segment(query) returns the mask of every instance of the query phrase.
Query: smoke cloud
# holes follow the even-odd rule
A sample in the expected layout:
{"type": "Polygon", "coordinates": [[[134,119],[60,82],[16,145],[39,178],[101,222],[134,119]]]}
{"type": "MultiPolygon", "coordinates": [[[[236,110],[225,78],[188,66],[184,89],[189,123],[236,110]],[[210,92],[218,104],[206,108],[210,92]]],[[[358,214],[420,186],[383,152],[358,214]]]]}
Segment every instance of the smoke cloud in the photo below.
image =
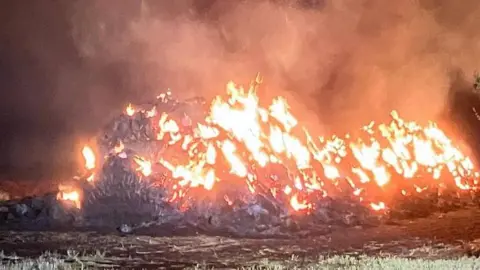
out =
{"type": "MultiPolygon", "coordinates": [[[[145,101],[168,88],[180,97],[201,96],[211,97],[222,93],[226,82],[230,80],[246,84],[259,72],[264,78],[264,84],[259,95],[265,97],[286,96],[290,104],[303,120],[319,132],[334,130],[346,131],[373,120],[382,120],[395,108],[402,116],[420,121],[434,119],[445,110],[452,84],[452,72],[457,71],[470,77],[478,66],[476,59],[480,59],[480,34],[477,30],[480,20],[480,3],[472,0],[457,2],[445,0],[390,1],[374,0],[274,1],[188,0],[172,1],[82,0],[67,2],[51,1],[40,4],[25,4],[10,13],[11,23],[6,26],[10,33],[10,50],[15,49],[17,57],[26,51],[36,67],[16,74],[17,78],[27,82],[28,87],[18,83],[13,85],[32,92],[20,99],[31,99],[30,106],[44,99],[43,106],[37,106],[37,112],[42,112],[45,118],[53,116],[51,134],[67,133],[77,138],[91,133],[107,120],[113,111],[123,107],[128,101],[137,102],[145,101]],[[43,90],[35,92],[36,85],[39,81],[43,90]],[[20,51],[14,42],[23,45],[20,51]]],[[[39,114],[28,112],[32,123],[38,121],[39,114]]],[[[61,157],[72,156],[73,149],[69,150],[61,157]]],[[[17,63],[16,58],[11,57],[11,63],[17,63]]]]}
{"type": "Polygon", "coordinates": [[[432,119],[444,109],[450,85],[450,72],[458,67],[466,74],[473,74],[477,64],[479,34],[475,33],[480,7],[474,0],[455,4],[450,1],[437,1],[431,0],[390,2],[370,0],[354,0],[328,1],[178,1],[80,1],[74,8],[72,19],[72,31],[79,53],[95,67],[123,62],[136,98],[145,97],[169,87],[183,95],[211,95],[220,94],[226,81],[231,79],[246,83],[259,71],[265,78],[265,95],[288,95],[294,109],[308,108],[301,113],[326,126],[359,124],[389,113],[393,109],[397,109],[407,117],[423,120],[432,119]]]}

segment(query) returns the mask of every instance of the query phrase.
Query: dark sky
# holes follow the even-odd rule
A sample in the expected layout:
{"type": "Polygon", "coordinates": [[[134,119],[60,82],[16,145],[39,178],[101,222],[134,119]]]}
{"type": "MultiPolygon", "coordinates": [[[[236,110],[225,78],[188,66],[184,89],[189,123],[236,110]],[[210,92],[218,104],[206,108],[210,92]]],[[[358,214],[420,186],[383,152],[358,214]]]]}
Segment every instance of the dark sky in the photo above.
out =
{"type": "Polygon", "coordinates": [[[71,132],[65,120],[55,109],[54,99],[55,93],[50,76],[54,76],[55,72],[73,65],[81,65],[81,61],[72,53],[74,49],[67,32],[68,25],[65,20],[65,7],[61,5],[62,1],[2,1],[0,9],[0,34],[1,38],[0,49],[0,86],[2,90],[1,101],[1,127],[2,155],[0,159],[2,171],[9,174],[16,174],[31,168],[44,168],[46,163],[53,158],[53,152],[47,149],[58,143],[58,139],[71,132]],[[51,56],[55,57],[55,61],[45,63],[44,58],[51,56]]]}
{"type": "MultiPolygon", "coordinates": [[[[118,111],[128,103],[143,98],[142,94],[150,87],[149,83],[155,80],[157,74],[151,71],[152,76],[146,77],[150,63],[147,56],[143,61],[140,55],[142,51],[141,44],[129,42],[128,51],[117,56],[110,56],[110,45],[115,44],[116,40],[101,40],[94,37],[92,43],[98,43],[94,56],[86,56],[82,49],[83,35],[80,40],[75,40],[75,30],[86,28],[85,35],[95,35],[100,28],[102,19],[107,20],[107,34],[116,37],[121,35],[139,13],[141,8],[141,1],[132,0],[113,1],[77,0],[68,1],[56,0],[31,1],[27,0],[0,1],[0,93],[1,133],[0,178],[47,178],[74,171],[79,161],[79,144],[93,136],[114,111],[118,111]]],[[[162,7],[169,6],[169,1],[151,1],[153,13],[166,13],[162,7]]],[[[169,9],[168,16],[173,17],[188,10],[182,5],[169,9]]],[[[199,5],[199,9],[208,8],[209,3],[214,1],[204,0],[205,6],[199,5]]],[[[156,89],[168,86],[155,82],[156,89]]],[[[150,90],[146,97],[154,96],[150,90]]],[[[190,6],[190,1],[182,1],[190,6]]]]}
{"type": "MultiPolygon", "coordinates": [[[[46,177],[63,170],[72,168],[77,157],[75,143],[80,136],[86,136],[98,127],[102,121],[93,115],[90,101],[92,91],[80,91],[82,84],[87,86],[89,81],[100,77],[99,73],[107,78],[102,83],[121,82],[121,67],[109,69],[108,72],[102,69],[94,70],[79,56],[71,35],[71,9],[74,1],[48,0],[36,1],[21,0],[17,1],[0,1],[0,79],[1,95],[0,99],[1,125],[0,140],[2,147],[0,158],[1,171],[3,175],[23,177],[33,177],[37,174],[41,177],[46,177]],[[59,86],[72,87],[71,91],[62,91],[59,86]],[[69,82],[63,84],[61,80],[69,80],[69,74],[72,75],[69,82]]],[[[122,94],[122,88],[120,83],[114,95],[107,93],[112,99],[110,104],[107,103],[104,109],[108,110],[114,105],[121,106],[128,98],[122,94]]]]}

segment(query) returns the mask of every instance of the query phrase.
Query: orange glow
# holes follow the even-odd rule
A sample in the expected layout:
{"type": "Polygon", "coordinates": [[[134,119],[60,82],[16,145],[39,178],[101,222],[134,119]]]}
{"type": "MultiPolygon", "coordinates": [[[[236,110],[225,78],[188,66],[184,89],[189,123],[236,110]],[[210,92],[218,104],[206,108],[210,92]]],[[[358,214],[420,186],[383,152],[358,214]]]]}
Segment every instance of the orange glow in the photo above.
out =
{"type": "Polygon", "coordinates": [[[135,157],[134,160],[139,166],[140,166],[138,170],[145,176],[150,176],[152,173],[152,166],[151,162],[139,157],[135,157]]]}
{"type": "Polygon", "coordinates": [[[132,105],[133,104],[128,104],[128,105],[125,110],[125,113],[129,116],[133,116],[135,114],[135,110],[132,105]]]}
{"type": "Polygon", "coordinates": [[[88,146],[84,146],[82,150],[82,152],[85,162],[85,168],[88,170],[92,170],[95,168],[96,158],[95,160],[95,155],[92,149],[88,146]]]}
{"type": "Polygon", "coordinates": [[[386,209],[386,206],[384,202],[381,202],[377,203],[371,203],[370,205],[373,210],[378,211],[386,209]]]}
{"type": "MultiPolygon", "coordinates": [[[[293,210],[298,211],[314,208],[312,199],[333,194],[347,185],[353,196],[377,211],[387,209],[390,198],[396,193],[405,195],[414,192],[420,193],[448,182],[463,190],[473,189],[478,181],[478,175],[471,160],[463,154],[433,121],[424,126],[414,122],[403,120],[396,111],[391,111],[391,122],[379,124],[372,122],[352,135],[326,137],[315,137],[306,130],[292,113],[286,99],[282,97],[274,98],[269,106],[261,106],[254,85],[246,89],[229,82],[226,87],[227,96],[214,98],[207,113],[207,117],[200,123],[193,123],[188,116],[175,120],[166,113],[158,113],[154,107],[145,114],[158,124],[156,139],[175,149],[175,159],[166,154],[158,160],[149,160],[135,156],[134,161],[143,176],[152,176],[152,164],[160,164],[170,172],[174,191],[168,201],[176,201],[186,194],[192,186],[214,191],[217,183],[239,178],[252,193],[264,187],[271,191],[273,197],[286,196],[293,210]],[[289,174],[272,178],[256,173],[260,169],[266,169],[275,164],[280,164],[289,174]],[[183,132],[184,126],[193,126],[191,132],[183,132]],[[403,188],[397,190],[393,189],[400,182],[403,188]],[[377,196],[384,198],[378,203],[377,196]]],[[[90,170],[95,168],[95,155],[87,145],[82,152],[85,158],[85,167],[90,170]]],[[[133,115],[136,111],[130,103],[126,110],[128,115],[133,115]]],[[[123,152],[122,144],[115,148],[116,153],[123,152]]],[[[230,198],[224,198],[231,203],[230,198]]]]}
{"type": "MultiPolygon", "coordinates": [[[[464,177],[454,178],[455,184],[461,189],[469,189],[470,185],[464,182],[468,177],[473,175],[473,165],[469,158],[464,156],[452,143],[450,139],[433,123],[423,127],[414,122],[409,122],[402,120],[394,110],[391,115],[393,120],[389,123],[377,125],[373,122],[363,128],[362,132],[368,135],[369,140],[352,140],[349,135],[342,139],[336,135],[330,139],[319,137],[318,141],[302,128],[305,138],[292,135],[299,123],[290,111],[287,102],[284,98],[276,98],[268,108],[261,107],[254,87],[246,90],[230,81],[227,85],[228,98],[216,97],[213,101],[205,123],[196,125],[193,136],[181,134],[175,121],[164,114],[160,121],[159,140],[168,137],[171,144],[182,143],[182,149],[186,151],[187,165],[175,165],[163,160],[159,162],[165,165],[182,184],[188,183],[195,186],[206,181],[205,177],[212,169],[209,165],[216,165],[218,158],[227,162],[230,173],[244,179],[252,191],[257,177],[250,177],[250,166],[254,164],[261,167],[274,163],[282,163],[292,171],[298,171],[291,184],[285,183],[282,188],[285,194],[290,196],[290,203],[293,209],[298,210],[310,207],[308,201],[300,202],[296,192],[292,192],[292,186],[306,194],[321,190],[324,195],[328,195],[329,190],[323,190],[324,181],[329,181],[334,185],[338,184],[337,179],[348,174],[349,184],[354,188],[356,196],[363,200],[363,194],[369,189],[363,186],[373,181],[380,188],[388,186],[394,173],[400,175],[407,181],[417,175],[421,171],[430,173],[432,179],[439,179],[442,174],[455,177],[461,172],[464,177]],[[323,175],[312,175],[311,170],[319,165],[323,168],[323,175]],[[198,142],[206,147],[201,152],[198,142]],[[221,134],[227,134],[226,138],[219,139],[221,134]],[[179,172],[188,170],[188,174],[179,172]]],[[[374,209],[382,209],[387,206],[383,203],[369,205],[374,209]]],[[[428,187],[412,188],[418,192],[428,187]]]]}
{"type": "Polygon", "coordinates": [[[59,185],[59,191],[57,194],[57,200],[65,201],[69,201],[73,203],[77,209],[81,208],[81,203],[80,192],[73,188],[69,186],[65,185],[59,185]]]}
{"type": "Polygon", "coordinates": [[[290,203],[293,209],[297,211],[302,210],[309,208],[312,206],[305,201],[299,202],[296,194],[292,196],[290,200],[290,203]]]}

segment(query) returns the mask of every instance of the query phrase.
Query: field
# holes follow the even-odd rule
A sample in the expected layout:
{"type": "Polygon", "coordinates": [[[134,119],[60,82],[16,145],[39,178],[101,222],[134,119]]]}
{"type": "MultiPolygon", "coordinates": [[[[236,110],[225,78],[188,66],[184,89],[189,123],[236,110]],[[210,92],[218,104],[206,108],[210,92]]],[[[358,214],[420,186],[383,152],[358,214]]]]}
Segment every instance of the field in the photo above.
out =
{"type": "Polygon", "coordinates": [[[202,269],[290,269],[294,268],[309,269],[340,269],[413,269],[475,269],[480,266],[480,261],[474,258],[480,250],[480,242],[476,243],[475,239],[480,238],[480,209],[466,209],[444,214],[437,214],[427,218],[401,222],[379,227],[341,229],[328,235],[305,239],[240,239],[208,236],[178,237],[157,237],[142,235],[121,235],[112,233],[86,232],[20,232],[4,231],[0,232],[0,245],[3,250],[2,257],[5,269],[31,269],[34,264],[40,269],[76,269],[119,268],[156,269],[160,268],[175,269],[193,268],[202,269]]]}
{"type": "MultiPolygon", "coordinates": [[[[377,258],[369,257],[336,256],[328,258],[319,258],[317,262],[313,262],[305,263],[293,255],[291,259],[281,262],[264,260],[254,265],[241,267],[238,269],[337,269],[477,269],[476,267],[480,266],[480,260],[468,258],[456,259],[429,260],[421,259],[409,259],[398,257],[377,258]]],[[[79,269],[114,268],[110,265],[106,265],[94,262],[104,259],[100,256],[82,257],[74,256],[66,259],[54,254],[46,254],[37,259],[30,259],[17,263],[11,263],[0,267],[0,269],[79,269]]],[[[192,267],[185,267],[188,269],[215,269],[204,265],[200,264],[192,267]]],[[[163,268],[154,266],[154,269],[163,268]]],[[[171,265],[168,269],[175,268],[171,265]]],[[[179,268],[184,268],[179,265],[179,268]]]]}

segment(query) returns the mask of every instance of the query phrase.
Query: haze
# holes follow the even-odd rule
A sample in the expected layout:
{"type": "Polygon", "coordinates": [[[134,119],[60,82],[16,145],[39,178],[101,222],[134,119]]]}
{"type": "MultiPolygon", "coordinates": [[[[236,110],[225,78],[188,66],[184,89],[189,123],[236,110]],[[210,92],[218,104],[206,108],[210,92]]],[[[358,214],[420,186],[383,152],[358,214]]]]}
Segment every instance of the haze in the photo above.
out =
{"type": "Polygon", "coordinates": [[[228,79],[247,84],[259,72],[265,77],[261,97],[284,95],[302,120],[320,133],[334,130],[345,131],[367,123],[371,120],[385,118],[392,109],[397,109],[405,118],[421,121],[434,119],[446,109],[449,91],[463,91],[454,82],[459,75],[468,81],[479,66],[480,52],[480,2],[471,0],[458,2],[443,0],[392,1],[372,0],[278,1],[183,0],[167,1],[143,0],[120,0],[36,1],[3,1],[0,5],[0,71],[2,126],[2,166],[6,174],[13,175],[30,170],[40,176],[48,177],[60,170],[74,169],[78,139],[92,136],[110,116],[129,102],[143,102],[170,87],[178,97],[204,96],[209,97],[222,93],[228,79]]]}

